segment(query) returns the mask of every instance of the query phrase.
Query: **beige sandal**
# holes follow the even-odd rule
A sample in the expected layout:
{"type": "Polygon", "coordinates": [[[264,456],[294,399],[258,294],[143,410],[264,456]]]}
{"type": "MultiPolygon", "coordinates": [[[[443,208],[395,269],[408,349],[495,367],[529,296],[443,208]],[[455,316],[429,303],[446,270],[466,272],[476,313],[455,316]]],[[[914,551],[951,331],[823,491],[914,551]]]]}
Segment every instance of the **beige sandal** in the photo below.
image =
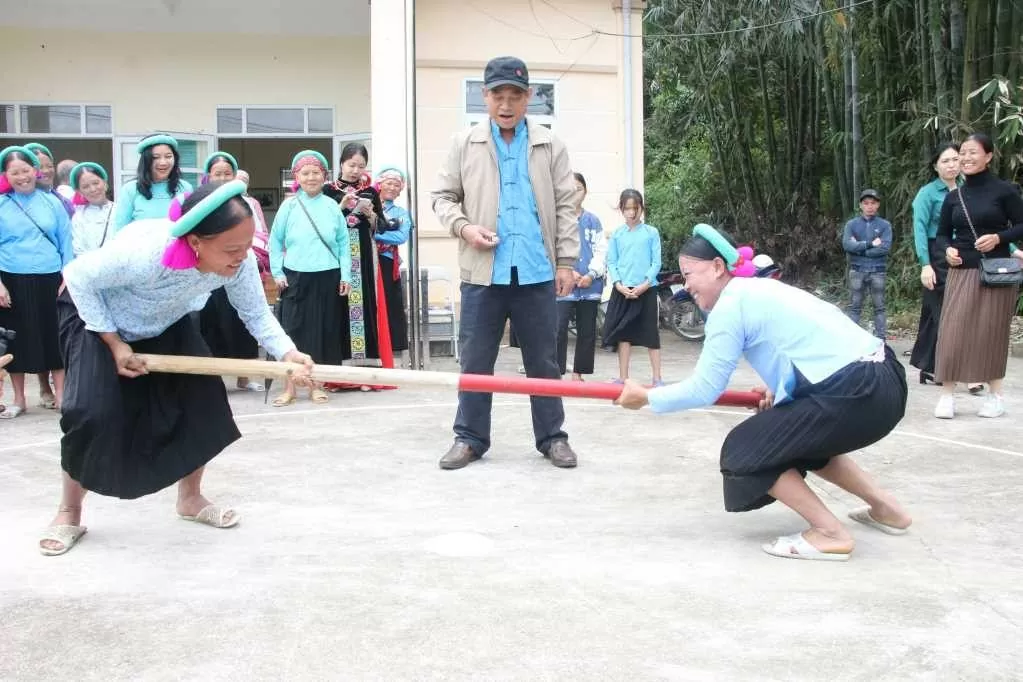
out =
{"type": "Polygon", "coordinates": [[[39,541],[39,549],[42,554],[48,556],[58,556],[66,553],[76,544],[87,531],[86,526],[62,525],[56,525],[48,527],[39,541]],[[46,548],[42,543],[47,541],[58,542],[63,546],[59,549],[46,548]]]}
{"type": "Polygon", "coordinates": [[[196,516],[188,516],[179,514],[180,518],[186,520],[218,528],[229,528],[234,526],[239,522],[240,517],[235,510],[229,507],[223,507],[213,504],[205,506],[196,516]],[[232,515],[230,519],[224,520],[228,515],[232,515]]]}
{"type": "Polygon", "coordinates": [[[324,404],[329,401],[329,397],[327,393],[322,389],[313,389],[310,393],[310,398],[313,403],[318,404],[324,404]]]}
{"type": "Polygon", "coordinates": [[[297,401],[295,394],[288,392],[284,392],[272,401],[272,405],[275,407],[280,407],[289,406],[297,401]]]}

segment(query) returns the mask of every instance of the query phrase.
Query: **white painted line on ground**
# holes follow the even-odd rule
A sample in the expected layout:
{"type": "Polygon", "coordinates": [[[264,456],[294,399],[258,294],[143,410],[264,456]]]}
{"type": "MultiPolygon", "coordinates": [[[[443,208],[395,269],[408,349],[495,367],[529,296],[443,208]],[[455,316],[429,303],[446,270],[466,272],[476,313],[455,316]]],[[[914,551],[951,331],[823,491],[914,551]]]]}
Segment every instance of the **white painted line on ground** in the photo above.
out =
{"type": "MultiPolygon", "coordinates": [[[[252,419],[268,419],[291,416],[298,416],[333,413],[380,411],[382,407],[389,410],[403,410],[442,407],[450,409],[457,407],[457,401],[449,402],[398,404],[383,406],[379,404],[341,407],[317,407],[306,409],[277,408],[272,412],[260,412],[235,415],[235,421],[241,421],[252,419]]],[[[968,442],[911,432],[896,428],[891,435],[925,440],[960,447],[1023,458],[1023,452],[982,445],[968,442]]],[[[53,439],[10,446],[0,447],[0,453],[17,451],[46,446],[56,446],[60,439],[53,439]]],[[[746,411],[738,409],[698,408],[689,411],[694,412],[739,416],[748,416],[746,411]]],[[[567,404],[573,407],[609,407],[603,403],[568,400],[567,404]]],[[[493,406],[528,406],[528,400],[517,401],[494,401],[493,406]]]]}

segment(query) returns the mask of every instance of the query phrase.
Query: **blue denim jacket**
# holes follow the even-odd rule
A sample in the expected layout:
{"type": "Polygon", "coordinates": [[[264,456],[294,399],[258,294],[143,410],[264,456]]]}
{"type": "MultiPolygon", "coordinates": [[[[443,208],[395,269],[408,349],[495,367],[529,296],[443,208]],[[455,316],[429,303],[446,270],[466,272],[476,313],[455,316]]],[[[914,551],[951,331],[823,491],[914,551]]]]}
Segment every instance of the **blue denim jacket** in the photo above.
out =
{"type": "Polygon", "coordinates": [[[892,228],[890,223],[882,218],[876,216],[870,220],[860,216],[847,222],[843,230],[842,245],[848,255],[849,264],[851,268],[866,272],[882,272],[886,270],[887,257],[892,244],[892,228]],[[880,238],[882,243],[878,246],[871,246],[875,238],[880,238]]]}

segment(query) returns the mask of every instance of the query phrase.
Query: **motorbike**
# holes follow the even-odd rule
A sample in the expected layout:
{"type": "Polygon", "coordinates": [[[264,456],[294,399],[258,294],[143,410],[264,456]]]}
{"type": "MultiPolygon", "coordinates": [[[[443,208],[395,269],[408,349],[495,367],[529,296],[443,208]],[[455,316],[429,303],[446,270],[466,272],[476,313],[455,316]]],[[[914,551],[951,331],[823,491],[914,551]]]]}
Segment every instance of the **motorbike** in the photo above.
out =
{"type": "MultiPolygon", "coordinates": [[[[669,329],[681,338],[690,341],[702,341],[705,336],[706,315],[697,305],[684,286],[684,278],[680,273],[677,278],[672,280],[669,285],[671,296],[664,305],[664,315],[662,319],[665,327],[669,329]]],[[[758,267],[754,276],[758,278],[780,279],[782,274],[781,268],[772,261],[762,267],[758,267]]]]}

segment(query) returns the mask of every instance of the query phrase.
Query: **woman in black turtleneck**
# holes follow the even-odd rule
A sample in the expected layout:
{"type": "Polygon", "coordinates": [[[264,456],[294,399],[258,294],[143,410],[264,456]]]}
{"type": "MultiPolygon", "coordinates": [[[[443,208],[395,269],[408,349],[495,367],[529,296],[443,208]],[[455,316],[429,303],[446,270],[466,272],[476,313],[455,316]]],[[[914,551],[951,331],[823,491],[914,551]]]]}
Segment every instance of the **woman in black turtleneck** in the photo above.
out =
{"type": "Polygon", "coordinates": [[[1010,256],[1009,243],[1023,239],[1023,199],[1015,186],[996,177],[988,169],[994,149],[991,139],[985,134],[970,135],[960,146],[960,160],[965,182],[959,189],[950,191],[943,204],[935,244],[944,251],[949,267],[944,306],[937,342],[936,377],[942,384],[942,395],[934,411],[935,417],[949,419],[955,416],[954,390],[957,382],[988,382],[990,392],[977,415],[990,418],[1003,416],[1002,380],[1006,371],[1011,320],[1016,308],[1018,292],[1016,287],[993,287],[981,286],[979,268],[982,257],[1005,258],[1010,256]],[[972,231],[966,210],[973,225],[972,231]]]}

